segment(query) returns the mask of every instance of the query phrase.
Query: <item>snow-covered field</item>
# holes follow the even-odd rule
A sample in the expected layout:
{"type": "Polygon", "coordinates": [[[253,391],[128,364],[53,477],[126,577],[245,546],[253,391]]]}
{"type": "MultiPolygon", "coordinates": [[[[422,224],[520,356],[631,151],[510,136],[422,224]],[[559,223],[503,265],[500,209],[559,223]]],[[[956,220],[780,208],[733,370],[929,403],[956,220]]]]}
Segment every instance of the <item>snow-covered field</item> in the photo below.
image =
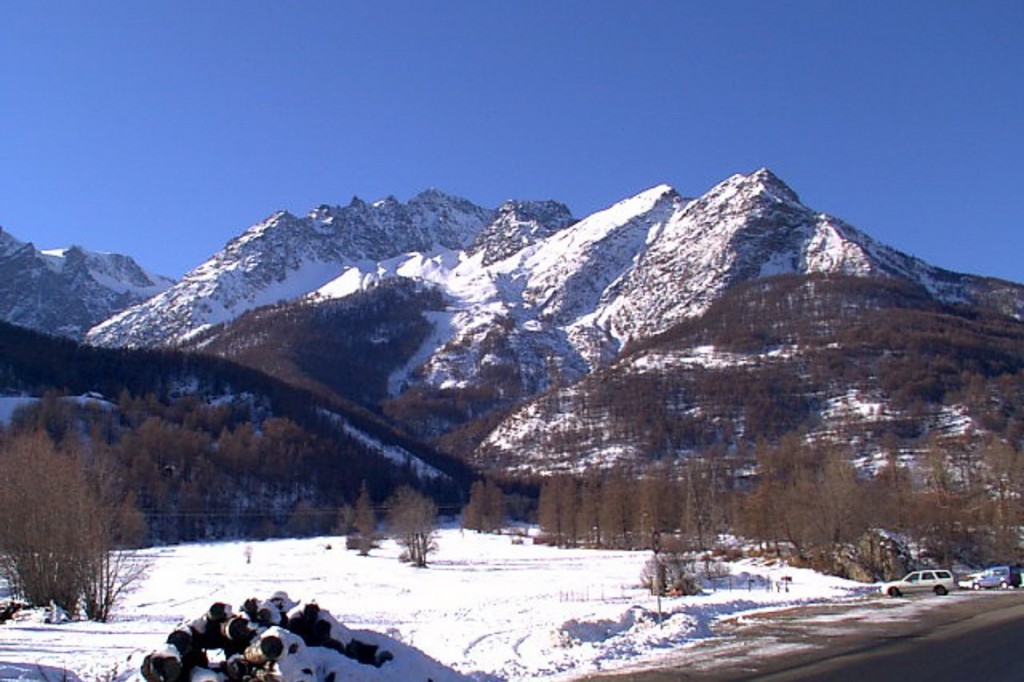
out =
{"type": "MultiPolygon", "coordinates": [[[[146,581],[126,598],[111,624],[77,622],[53,625],[28,620],[0,625],[0,679],[109,681],[136,670],[142,655],[160,646],[178,623],[198,617],[216,600],[238,606],[248,597],[266,598],[283,589],[296,601],[315,601],[351,629],[376,631],[413,647],[473,680],[492,682],[500,680],[568,680],[587,673],[650,662],[712,636],[711,626],[718,618],[786,605],[851,599],[865,593],[867,586],[783,566],[745,561],[729,565],[732,575],[698,596],[662,599],[662,622],[658,624],[656,600],[638,585],[641,569],[650,553],[560,549],[513,542],[511,536],[483,535],[446,528],[439,535],[438,548],[428,569],[415,569],[396,560],[400,549],[388,540],[368,558],[343,549],[344,538],[211,543],[151,549],[152,568],[146,581]],[[784,576],[792,577],[788,592],[767,588],[784,576]]],[[[394,663],[368,669],[369,679],[392,680],[400,668],[394,663]]]]}

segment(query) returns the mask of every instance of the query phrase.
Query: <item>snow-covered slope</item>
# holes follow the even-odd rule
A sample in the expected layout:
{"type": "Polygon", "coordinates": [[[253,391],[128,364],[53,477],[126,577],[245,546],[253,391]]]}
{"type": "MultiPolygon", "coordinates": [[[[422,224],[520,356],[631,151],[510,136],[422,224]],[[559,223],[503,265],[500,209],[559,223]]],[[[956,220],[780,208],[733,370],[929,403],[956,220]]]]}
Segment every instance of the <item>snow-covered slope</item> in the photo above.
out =
{"type": "MultiPolygon", "coordinates": [[[[647,248],[638,254],[636,264],[586,321],[620,344],[662,332],[682,320],[700,315],[733,283],[787,273],[807,274],[814,273],[899,277],[921,284],[941,300],[979,303],[989,287],[981,279],[944,271],[883,245],[840,220],[804,206],[795,192],[765,168],[751,174],[732,176],[695,201],[680,206],[653,230],[647,248]]],[[[1024,313],[1024,288],[1018,287],[1016,301],[1004,311],[1019,316],[1024,313]]]]}
{"type": "Polygon", "coordinates": [[[0,305],[0,319],[36,330],[78,339],[93,325],[130,306],[146,300],[171,285],[173,280],[146,272],[131,258],[123,255],[92,252],[76,245],[69,248],[40,251],[33,244],[22,242],[0,228],[0,305]]]}

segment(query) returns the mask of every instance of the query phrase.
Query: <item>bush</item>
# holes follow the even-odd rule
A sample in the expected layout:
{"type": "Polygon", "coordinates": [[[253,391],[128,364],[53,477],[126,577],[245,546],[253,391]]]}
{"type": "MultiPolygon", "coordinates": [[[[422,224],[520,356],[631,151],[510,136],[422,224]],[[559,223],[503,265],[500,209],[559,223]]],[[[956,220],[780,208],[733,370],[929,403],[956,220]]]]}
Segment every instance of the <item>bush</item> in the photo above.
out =
{"type": "Polygon", "coordinates": [[[703,588],[697,573],[694,559],[682,553],[672,552],[666,552],[655,555],[647,561],[641,573],[641,585],[653,594],[680,596],[699,594],[703,588]]]}

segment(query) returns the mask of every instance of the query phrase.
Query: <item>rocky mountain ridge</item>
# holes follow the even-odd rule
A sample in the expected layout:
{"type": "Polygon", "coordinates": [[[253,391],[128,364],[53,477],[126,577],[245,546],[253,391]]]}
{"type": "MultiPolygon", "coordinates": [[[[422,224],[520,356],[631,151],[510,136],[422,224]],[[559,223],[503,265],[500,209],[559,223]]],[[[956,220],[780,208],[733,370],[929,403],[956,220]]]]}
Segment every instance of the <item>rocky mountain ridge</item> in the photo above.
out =
{"type": "Polygon", "coordinates": [[[171,285],[174,280],[147,272],[128,256],[93,252],[78,246],[63,249],[39,250],[33,244],[21,241],[0,228],[0,280],[8,284],[0,288],[0,319],[38,331],[80,339],[88,329],[119,311],[148,299],[171,285]]]}
{"type": "Polygon", "coordinates": [[[392,197],[369,204],[356,198],[346,206],[320,206],[301,219],[282,211],[253,226],[163,294],[103,322],[89,333],[89,342],[110,346],[177,345],[208,325],[226,322],[253,308],[312,295],[322,298],[340,298],[390,277],[406,277],[439,285],[455,303],[454,342],[468,329],[509,316],[520,331],[540,328],[567,345],[567,367],[596,367],[614,356],[625,344],[663,331],[680,321],[700,314],[732,283],[781,273],[835,273],[906,278],[922,284],[939,299],[994,306],[1015,317],[1024,314],[1024,299],[1017,285],[943,270],[885,246],[842,221],[803,206],[795,192],[765,168],[750,174],[733,176],[692,201],[661,185],[576,222],[565,207],[553,202],[509,202],[492,211],[430,189],[404,204],[392,197]]]}
{"type": "Polygon", "coordinates": [[[424,191],[404,205],[392,197],[369,204],[355,197],[347,206],[321,205],[302,218],[280,211],[252,227],[226,245],[224,249],[184,276],[183,280],[155,298],[109,319],[91,331],[87,340],[98,345],[139,347],[176,346],[209,326],[233,319],[252,308],[306,296],[327,287],[328,295],[364,288],[374,282],[376,272],[409,255],[429,262],[463,250],[503,249],[502,244],[538,238],[536,215],[550,219],[556,226],[570,220],[567,209],[526,202],[510,202],[496,211],[478,207],[465,200],[448,196],[436,190],[424,191]],[[476,246],[474,242],[489,226],[494,237],[476,246]]]}

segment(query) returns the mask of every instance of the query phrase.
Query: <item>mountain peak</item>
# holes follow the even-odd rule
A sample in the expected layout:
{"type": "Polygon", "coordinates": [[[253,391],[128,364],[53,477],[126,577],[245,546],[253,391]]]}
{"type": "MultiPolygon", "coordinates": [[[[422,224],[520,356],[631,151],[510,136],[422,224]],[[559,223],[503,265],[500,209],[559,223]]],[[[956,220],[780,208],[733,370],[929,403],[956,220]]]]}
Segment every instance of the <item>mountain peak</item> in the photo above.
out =
{"type": "Polygon", "coordinates": [[[0,226],[0,256],[7,256],[17,251],[26,245],[1,227],[0,226]]]}
{"type": "Polygon", "coordinates": [[[413,197],[410,201],[421,200],[436,200],[440,199],[443,200],[452,198],[451,196],[439,189],[434,187],[429,187],[420,192],[413,197]]]}
{"type": "Polygon", "coordinates": [[[573,221],[571,211],[566,205],[556,201],[550,200],[532,201],[509,199],[502,203],[497,210],[498,216],[514,216],[524,220],[547,220],[559,223],[564,227],[573,221]]]}
{"type": "Polygon", "coordinates": [[[468,250],[473,253],[480,251],[484,253],[482,264],[489,265],[510,256],[528,246],[544,239],[575,222],[570,210],[563,204],[553,201],[538,201],[506,200],[496,211],[494,219],[478,234],[468,250]]]}
{"type": "Polygon", "coordinates": [[[798,194],[774,173],[765,166],[745,176],[738,176],[744,179],[745,183],[756,187],[762,189],[771,195],[782,200],[797,203],[801,203],[798,194]]]}
{"type": "Polygon", "coordinates": [[[445,192],[436,188],[431,187],[422,191],[410,198],[407,204],[410,208],[421,207],[448,206],[460,207],[464,210],[469,207],[475,207],[473,203],[465,199],[445,192]]]}
{"type": "Polygon", "coordinates": [[[669,195],[673,196],[678,194],[675,188],[665,183],[661,183],[643,192],[643,194],[655,194],[659,197],[669,195]]]}

